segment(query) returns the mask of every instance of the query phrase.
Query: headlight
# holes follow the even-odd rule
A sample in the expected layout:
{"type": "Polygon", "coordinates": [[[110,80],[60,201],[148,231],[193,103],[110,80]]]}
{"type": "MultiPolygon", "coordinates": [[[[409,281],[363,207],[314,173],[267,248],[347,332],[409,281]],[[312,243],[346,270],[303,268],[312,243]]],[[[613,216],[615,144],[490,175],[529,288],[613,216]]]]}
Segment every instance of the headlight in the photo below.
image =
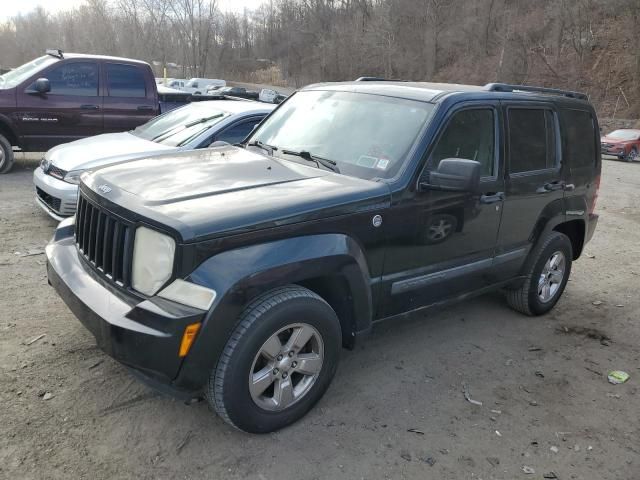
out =
{"type": "Polygon", "coordinates": [[[80,177],[82,173],[86,170],[73,170],[75,171],[71,171],[66,174],[63,180],[69,183],[78,185],[80,182],[80,177]]]}
{"type": "Polygon", "coordinates": [[[135,234],[132,273],[132,288],[146,295],[153,295],[168,281],[172,274],[175,252],[175,241],[170,237],[166,235],[145,227],[137,227],[135,234]]]}

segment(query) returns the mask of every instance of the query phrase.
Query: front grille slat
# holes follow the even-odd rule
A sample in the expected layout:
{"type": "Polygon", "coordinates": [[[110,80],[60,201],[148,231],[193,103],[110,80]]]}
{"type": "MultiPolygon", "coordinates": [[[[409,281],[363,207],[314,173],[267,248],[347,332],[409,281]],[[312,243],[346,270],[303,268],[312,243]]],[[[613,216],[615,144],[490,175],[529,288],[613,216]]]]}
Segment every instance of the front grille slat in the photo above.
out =
{"type": "Polygon", "coordinates": [[[85,255],[89,254],[88,246],[89,248],[90,232],[89,232],[91,221],[91,217],[93,209],[91,205],[87,202],[86,204],[85,213],[82,226],[83,230],[83,241],[81,245],[82,250],[85,255]]]}
{"type": "Polygon", "coordinates": [[[99,212],[97,222],[96,228],[95,243],[95,255],[94,255],[96,267],[100,269],[103,265],[103,258],[104,220],[106,217],[105,213],[99,212]]]}
{"type": "Polygon", "coordinates": [[[102,259],[102,263],[103,271],[107,272],[111,271],[111,239],[110,233],[112,230],[113,222],[109,216],[105,216],[105,224],[103,238],[102,259]]]}
{"type": "Polygon", "coordinates": [[[130,281],[129,276],[129,269],[125,267],[131,263],[130,256],[131,256],[132,234],[132,229],[125,227],[123,247],[122,264],[122,280],[124,284],[128,285],[130,281]]]}
{"type": "Polygon", "coordinates": [[[116,222],[114,230],[112,244],[112,277],[114,281],[118,281],[120,278],[120,273],[121,267],[120,260],[122,257],[122,246],[120,241],[122,230],[122,225],[116,222]]]}
{"type": "Polygon", "coordinates": [[[130,286],[131,247],[133,242],[133,229],[129,224],[97,205],[92,203],[82,193],[79,200],[76,221],[76,241],[78,248],[86,260],[99,272],[105,275],[108,279],[125,287],[130,286]]]}

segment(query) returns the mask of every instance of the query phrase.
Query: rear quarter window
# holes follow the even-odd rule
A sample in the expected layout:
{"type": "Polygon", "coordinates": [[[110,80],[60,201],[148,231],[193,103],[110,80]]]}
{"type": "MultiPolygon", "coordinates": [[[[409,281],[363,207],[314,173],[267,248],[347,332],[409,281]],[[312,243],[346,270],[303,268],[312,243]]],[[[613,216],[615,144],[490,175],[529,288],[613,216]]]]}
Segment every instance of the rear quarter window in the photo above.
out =
{"type": "Polygon", "coordinates": [[[571,167],[583,167],[595,165],[597,161],[596,144],[595,122],[591,112],[582,110],[566,109],[561,111],[562,123],[562,128],[564,139],[564,157],[571,167]]]}

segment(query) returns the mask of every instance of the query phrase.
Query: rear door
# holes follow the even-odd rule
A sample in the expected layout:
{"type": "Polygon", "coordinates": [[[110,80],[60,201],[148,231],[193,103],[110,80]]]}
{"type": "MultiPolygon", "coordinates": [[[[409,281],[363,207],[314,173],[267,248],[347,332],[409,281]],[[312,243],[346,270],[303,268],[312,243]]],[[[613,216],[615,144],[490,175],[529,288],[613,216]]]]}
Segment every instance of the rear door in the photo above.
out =
{"type": "Polygon", "coordinates": [[[78,59],[58,62],[21,86],[17,94],[18,109],[16,117],[27,150],[36,151],[44,151],[58,144],[101,133],[103,120],[102,113],[102,99],[99,95],[100,73],[98,62],[78,59]],[[48,78],[52,90],[45,94],[36,93],[33,88],[33,83],[38,78],[48,78]]]}
{"type": "Polygon", "coordinates": [[[505,119],[507,146],[507,173],[505,181],[506,190],[502,220],[498,240],[496,262],[499,267],[495,270],[500,279],[510,278],[517,273],[538,232],[544,225],[547,219],[565,211],[564,202],[564,192],[568,170],[562,163],[558,114],[553,104],[526,102],[503,103],[505,119]]]}
{"type": "Polygon", "coordinates": [[[146,65],[123,64],[112,62],[104,62],[104,82],[105,86],[103,90],[104,100],[104,129],[105,133],[128,131],[146,122],[158,114],[158,101],[155,88],[152,84],[153,78],[146,65]]]}

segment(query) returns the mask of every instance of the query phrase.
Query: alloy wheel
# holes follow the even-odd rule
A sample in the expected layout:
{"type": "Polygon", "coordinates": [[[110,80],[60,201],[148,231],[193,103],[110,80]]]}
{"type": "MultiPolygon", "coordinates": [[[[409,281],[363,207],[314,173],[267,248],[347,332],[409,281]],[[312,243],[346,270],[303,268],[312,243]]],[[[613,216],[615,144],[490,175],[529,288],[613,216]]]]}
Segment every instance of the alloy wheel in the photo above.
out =
{"type": "Polygon", "coordinates": [[[566,264],[566,260],[564,255],[561,251],[557,251],[552,254],[545,264],[539,278],[538,285],[538,297],[542,303],[546,303],[552,300],[561,287],[565,272],[566,264]]]}
{"type": "Polygon", "coordinates": [[[324,347],[321,335],[315,328],[308,324],[302,323],[297,323],[286,326],[272,335],[261,347],[255,357],[249,376],[249,391],[254,402],[263,409],[273,411],[281,411],[289,407],[307,395],[316,381],[322,369],[324,354],[324,347]]]}

